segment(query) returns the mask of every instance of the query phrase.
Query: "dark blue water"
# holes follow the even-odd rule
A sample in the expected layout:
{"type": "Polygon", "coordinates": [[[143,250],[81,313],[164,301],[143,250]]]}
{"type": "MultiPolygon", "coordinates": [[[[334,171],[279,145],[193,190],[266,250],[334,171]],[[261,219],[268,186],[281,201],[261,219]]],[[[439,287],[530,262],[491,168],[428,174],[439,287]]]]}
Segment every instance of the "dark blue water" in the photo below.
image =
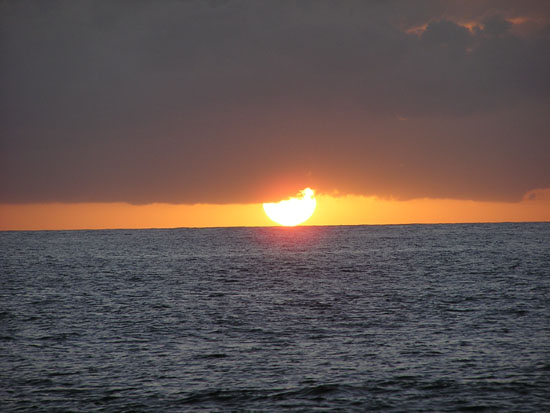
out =
{"type": "Polygon", "coordinates": [[[497,224],[149,230],[18,232],[0,232],[0,411],[145,412],[214,411],[500,411],[535,412],[550,411],[550,223],[531,224],[497,224]]]}

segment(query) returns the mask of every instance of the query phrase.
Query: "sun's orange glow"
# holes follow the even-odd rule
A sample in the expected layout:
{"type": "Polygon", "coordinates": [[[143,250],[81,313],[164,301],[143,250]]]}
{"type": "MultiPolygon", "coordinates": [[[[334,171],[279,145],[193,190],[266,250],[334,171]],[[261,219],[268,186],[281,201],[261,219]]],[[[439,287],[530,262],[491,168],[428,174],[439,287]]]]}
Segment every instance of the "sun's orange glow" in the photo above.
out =
{"type": "Polygon", "coordinates": [[[317,204],[314,195],[315,191],[310,188],[305,188],[304,190],[300,191],[297,197],[294,197],[274,203],[264,203],[263,207],[266,214],[272,221],[284,226],[295,226],[304,222],[311,217],[315,210],[317,204]]]}
{"type": "MultiPolygon", "coordinates": [[[[202,227],[269,226],[273,224],[264,212],[260,203],[248,204],[227,204],[223,205],[207,204],[155,204],[135,205],[120,203],[89,203],[73,204],[53,203],[51,204],[0,204],[0,231],[9,230],[56,230],[79,229],[154,228],[202,227]]],[[[322,194],[315,194],[316,209],[311,218],[307,221],[307,225],[362,225],[424,223],[508,222],[542,221],[550,223],[550,188],[529,191],[520,202],[492,202],[444,199],[431,199],[395,200],[351,195],[345,196],[322,194]]]]}

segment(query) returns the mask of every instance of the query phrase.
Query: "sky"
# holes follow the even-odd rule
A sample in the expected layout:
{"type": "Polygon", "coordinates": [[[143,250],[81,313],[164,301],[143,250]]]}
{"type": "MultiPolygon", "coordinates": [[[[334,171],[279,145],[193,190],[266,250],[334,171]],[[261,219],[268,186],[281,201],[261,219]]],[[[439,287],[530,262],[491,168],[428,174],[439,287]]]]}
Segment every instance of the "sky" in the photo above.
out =
{"type": "Polygon", "coordinates": [[[0,229],[48,228],[61,217],[54,228],[248,225],[269,225],[265,218],[252,219],[249,209],[264,202],[281,200],[308,186],[325,199],[325,220],[317,224],[432,222],[458,222],[516,220],[550,220],[550,2],[493,0],[461,1],[205,1],[166,0],[160,1],[2,1],[0,12],[0,229]],[[159,224],[157,214],[174,217],[159,224]],[[235,220],[219,219],[235,210],[235,220]],[[414,215],[419,204],[428,215],[414,215]],[[137,217],[134,224],[124,219],[133,213],[137,217]],[[364,211],[353,220],[349,218],[356,209],[364,211]],[[121,207],[125,209],[118,221],[114,218],[121,207]],[[376,202],[378,210],[365,207],[376,202]]]}

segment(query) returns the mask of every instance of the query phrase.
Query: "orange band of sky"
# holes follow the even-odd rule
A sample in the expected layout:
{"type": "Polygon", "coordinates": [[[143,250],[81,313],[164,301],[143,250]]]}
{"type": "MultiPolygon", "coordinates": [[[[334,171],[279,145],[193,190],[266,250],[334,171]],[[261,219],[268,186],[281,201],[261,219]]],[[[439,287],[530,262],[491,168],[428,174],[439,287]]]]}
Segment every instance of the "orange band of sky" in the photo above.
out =
{"type": "MultiPolygon", "coordinates": [[[[70,229],[145,228],[252,226],[268,226],[275,225],[265,215],[261,204],[230,205],[209,205],[205,204],[189,205],[161,204],[133,205],[122,203],[87,203],[71,204],[54,203],[50,204],[0,204],[0,230],[47,230],[70,229]]],[[[337,197],[323,195],[317,197],[317,208],[314,214],[304,225],[349,225],[372,224],[439,223],[550,221],[550,200],[545,197],[538,199],[526,199],[520,202],[487,202],[456,200],[422,199],[403,201],[385,200],[374,197],[349,196],[337,197]]]]}

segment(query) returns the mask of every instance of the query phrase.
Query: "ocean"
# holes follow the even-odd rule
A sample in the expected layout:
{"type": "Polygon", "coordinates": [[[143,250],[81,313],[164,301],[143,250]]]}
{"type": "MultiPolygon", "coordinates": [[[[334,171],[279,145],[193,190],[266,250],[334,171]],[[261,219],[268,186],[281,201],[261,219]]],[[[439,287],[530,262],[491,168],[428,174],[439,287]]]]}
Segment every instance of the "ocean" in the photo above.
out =
{"type": "Polygon", "coordinates": [[[0,232],[0,410],[4,412],[214,412],[239,411],[278,412],[349,412],[482,411],[537,412],[550,411],[550,223],[483,224],[185,229],[0,232]]]}

